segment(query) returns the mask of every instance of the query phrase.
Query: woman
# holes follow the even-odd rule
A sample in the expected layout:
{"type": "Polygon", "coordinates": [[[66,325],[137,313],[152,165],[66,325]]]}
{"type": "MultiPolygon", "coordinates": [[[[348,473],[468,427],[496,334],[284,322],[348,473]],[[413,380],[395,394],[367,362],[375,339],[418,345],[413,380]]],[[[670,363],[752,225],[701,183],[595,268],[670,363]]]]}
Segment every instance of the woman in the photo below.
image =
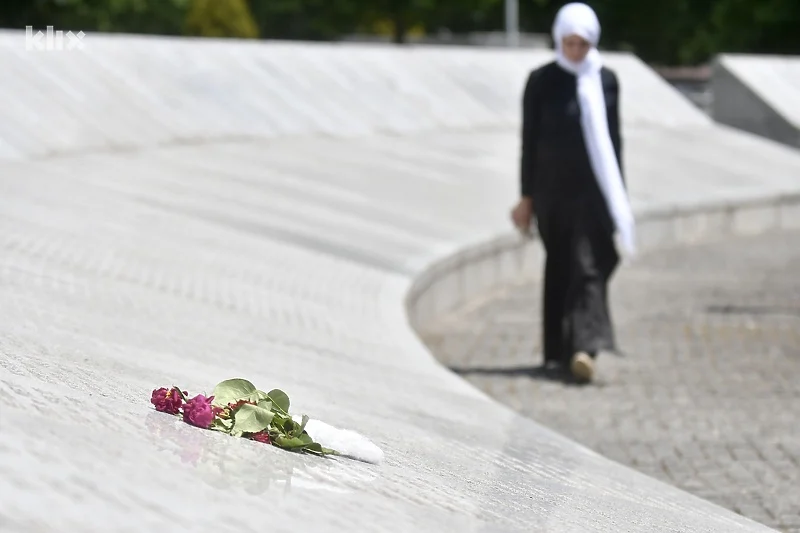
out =
{"type": "Polygon", "coordinates": [[[601,56],[596,47],[600,36],[600,24],[593,10],[583,3],[569,3],[558,12],[553,29],[557,59],[531,73],[524,91],[521,169],[521,200],[512,212],[513,221],[522,232],[529,232],[533,214],[546,252],[543,330],[545,367],[568,369],[577,380],[587,383],[593,379],[597,353],[616,349],[607,299],[607,284],[619,261],[614,237],[616,232],[626,252],[634,253],[634,223],[622,176],[618,81],[614,72],[603,66],[601,56]]]}

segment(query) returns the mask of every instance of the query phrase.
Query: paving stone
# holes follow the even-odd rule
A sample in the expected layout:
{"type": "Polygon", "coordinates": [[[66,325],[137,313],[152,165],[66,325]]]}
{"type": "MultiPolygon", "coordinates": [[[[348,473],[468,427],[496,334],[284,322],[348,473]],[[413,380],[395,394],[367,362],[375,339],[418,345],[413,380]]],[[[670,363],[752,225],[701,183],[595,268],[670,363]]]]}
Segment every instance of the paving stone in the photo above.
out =
{"type": "Polygon", "coordinates": [[[479,307],[445,316],[426,340],[442,362],[482,389],[526,415],[622,463],[783,531],[797,531],[800,520],[800,347],[800,232],[773,232],[757,237],[728,238],[717,243],[656,251],[621,269],[612,283],[612,306],[623,356],[602,354],[597,384],[580,388],[535,376],[534,369],[539,363],[540,279],[536,277],[495,294],[479,307]],[[473,348],[465,352],[449,351],[443,341],[453,335],[472,339],[473,348]]]}

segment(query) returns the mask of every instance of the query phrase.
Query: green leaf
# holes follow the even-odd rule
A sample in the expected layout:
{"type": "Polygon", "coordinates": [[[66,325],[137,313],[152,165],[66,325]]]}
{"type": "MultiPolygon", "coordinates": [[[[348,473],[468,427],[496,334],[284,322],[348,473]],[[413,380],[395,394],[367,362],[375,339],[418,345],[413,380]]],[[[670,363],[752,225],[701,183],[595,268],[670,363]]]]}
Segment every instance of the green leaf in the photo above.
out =
{"type": "Polygon", "coordinates": [[[304,448],[304,451],[317,455],[323,456],[326,455],[338,455],[338,453],[334,450],[322,447],[319,443],[312,443],[304,448]]]}
{"type": "Polygon", "coordinates": [[[297,433],[302,435],[305,431],[305,428],[309,420],[309,418],[307,415],[303,415],[302,418],[302,422],[298,429],[297,428],[297,433]]]}
{"type": "Polygon", "coordinates": [[[287,418],[286,416],[280,413],[273,410],[273,417],[272,426],[277,430],[284,433],[284,424],[287,418]]]}
{"type": "Polygon", "coordinates": [[[278,389],[274,389],[268,393],[268,398],[273,402],[274,406],[281,410],[285,413],[288,414],[290,406],[290,401],[288,395],[284,392],[278,389]]]}
{"type": "Polygon", "coordinates": [[[273,406],[272,402],[267,399],[259,399],[257,403],[258,403],[258,406],[268,410],[272,411],[273,406]]]}
{"type": "Polygon", "coordinates": [[[213,422],[214,424],[221,425],[228,428],[229,430],[233,425],[233,420],[228,418],[215,418],[213,422]]]}
{"type": "Polygon", "coordinates": [[[284,418],[281,428],[286,435],[293,438],[296,434],[296,430],[298,426],[294,420],[290,418],[284,418]]]}
{"type": "Polygon", "coordinates": [[[298,450],[296,449],[301,449],[308,445],[308,443],[298,438],[292,437],[288,437],[283,435],[279,435],[274,441],[277,446],[287,449],[298,450]]]}
{"type": "Polygon", "coordinates": [[[318,443],[312,443],[304,448],[304,450],[311,453],[320,455],[324,455],[324,452],[322,446],[318,443]]]}
{"type": "Polygon", "coordinates": [[[257,405],[243,404],[237,411],[235,415],[233,429],[238,432],[249,433],[257,433],[267,428],[271,423],[273,416],[272,412],[257,405]]]}
{"type": "Polygon", "coordinates": [[[265,392],[260,390],[257,390],[256,393],[259,401],[269,399],[269,395],[265,392]]]}
{"type": "Polygon", "coordinates": [[[257,401],[257,390],[251,382],[243,379],[229,379],[218,384],[214,389],[212,395],[214,396],[213,405],[218,406],[225,406],[231,403],[235,403],[240,400],[257,401]]]}
{"type": "Polygon", "coordinates": [[[229,433],[232,428],[233,424],[233,420],[227,419],[215,418],[210,429],[222,432],[229,433]]]}

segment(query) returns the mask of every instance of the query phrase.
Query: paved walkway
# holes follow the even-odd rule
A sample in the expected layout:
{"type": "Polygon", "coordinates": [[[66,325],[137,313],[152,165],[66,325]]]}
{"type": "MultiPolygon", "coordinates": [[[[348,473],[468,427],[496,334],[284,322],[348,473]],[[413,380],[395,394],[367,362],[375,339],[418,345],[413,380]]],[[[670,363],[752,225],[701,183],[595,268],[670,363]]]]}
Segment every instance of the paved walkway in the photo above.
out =
{"type": "Polygon", "coordinates": [[[442,320],[436,335],[425,339],[442,362],[491,395],[519,411],[616,460],[783,531],[800,533],[800,233],[776,233],[755,238],[738,238],[696,247],[660,251],[640,258],[637,263],[620,271],[612,287],[614,315],[624,357],[606,356],[600,360],[598,382],[588,387],[563,384],[543,377],[535,368],[540,362],[539,281],[527,282],[491,296],[442,320]]]}

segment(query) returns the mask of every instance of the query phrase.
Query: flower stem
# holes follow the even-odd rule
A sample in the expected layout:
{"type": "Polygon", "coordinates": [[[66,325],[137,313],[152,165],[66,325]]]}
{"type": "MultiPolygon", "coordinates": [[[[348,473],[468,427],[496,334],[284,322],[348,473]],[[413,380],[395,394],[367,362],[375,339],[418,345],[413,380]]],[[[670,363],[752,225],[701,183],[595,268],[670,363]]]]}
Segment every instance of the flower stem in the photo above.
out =
{"type": "Polygon", "coordinates": [[[178,391],[179,394],[184,402],[185,402],[189,399],[187,397],[182,390],[178,387],[173,385],[173,389],[178,391]]]}

